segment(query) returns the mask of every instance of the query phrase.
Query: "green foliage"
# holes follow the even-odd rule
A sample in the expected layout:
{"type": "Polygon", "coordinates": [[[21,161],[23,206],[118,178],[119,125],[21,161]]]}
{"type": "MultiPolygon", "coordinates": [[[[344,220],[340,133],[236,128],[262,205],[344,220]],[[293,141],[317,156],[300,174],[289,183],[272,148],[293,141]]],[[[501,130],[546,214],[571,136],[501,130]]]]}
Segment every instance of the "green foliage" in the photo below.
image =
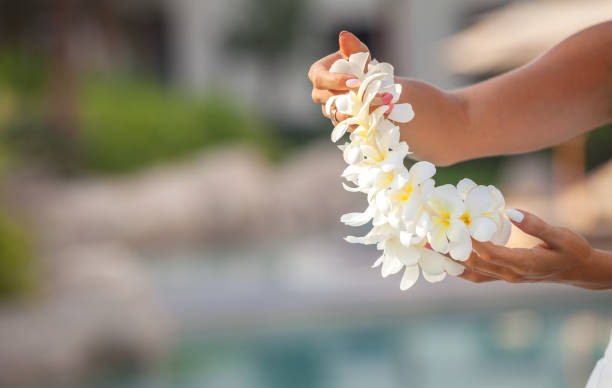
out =
{"type": "Polygon", "coordinates": [[[33,267],[34,261],[30,241],[25,231],[3,214],[0,212],[0,298],[17,297],[27,292],[31,289],[33,281],[33,267]]]}
{"type": "Polygon", "coordinates": [[[48,79],[48,72],[44,63],[39,57],[23,50],[20,50],[9,47],[0,47],[0,86],[7,87],[22,95],[28,96],[40,93],[46,84],[48,79]]]}
{"type": "Polygon", "coordinates": [[[587,171],[609,161],[612,157],[612,123],[609,123],[587,134],[586,147],[586,163],[587,171]]]}
{"type": "Polygon", "coordinates": [[[240,110],[233,104],[220,99],[198,99],[171,92],[153,83],[129,81],[102,82],[98,80],[86,82],[81,92],[81,133],[78,141],[81,167],[87,171],[106,172],[122,172],[188,155],[205,148],[233,141],[245,142],[256,146],[272,157],[279,155],[281,148],[278,141],[263,122],[250,113],[240,110]]]}

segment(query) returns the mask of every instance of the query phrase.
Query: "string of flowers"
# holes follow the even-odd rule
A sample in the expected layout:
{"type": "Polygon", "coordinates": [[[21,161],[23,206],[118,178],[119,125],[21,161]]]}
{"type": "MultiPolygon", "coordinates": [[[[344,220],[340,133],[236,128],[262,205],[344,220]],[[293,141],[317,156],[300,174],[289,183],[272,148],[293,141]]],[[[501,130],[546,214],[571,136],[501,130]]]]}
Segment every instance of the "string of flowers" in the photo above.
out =
{"type": "Polygon", "coordinates": [[[433,178],[437,169],[431,162],[418,161],[407,170],[403,160],[410,154],[408,144],[400,139],[400,131],[397,123],[406,123],[413,119],[414,113],[411,105],[407,103],[397,104],[403,87],[395,83],[393,65],[372,60],[368,63],[369,53],[355,53],[347,60],[338,60],[331,67],[330,72],[352,74],[360,80],[360,87],[345,94],[333,96],[327,102],[325,108],[329,116],[334,109],[350,117],[335,126],[330,137],[336,143],[351,127],[355,128],[350,135],[350,141],[339,146],[348,165],[341,176],[353,185],[343,184],[345,190],[367,194],[368,206],[363,212],[349,213],[342,216],[341,222],[356,227],[372,222],[372,228],[365,236],[344,238],[350,243],[375,244],[382,253],[372,267],[381,266],[382,277],[386,277],[404,270],[399,289],[406,290],[415,284],[421,271],[426,281],[435,282],[443,280],[447,273],[456,277],[463,272],[463,266],[450,259],[464,261],[468,259],[472,250],[472,238],[481,242],[489,241],[503,246],[510,237],[510,222],[501,214],[505,204],[503,194],[493,186],[478,185],[468,178],[462,179],[456,186],[448,184],[436,187],[433,178]],[[384,95],[386,104],[372,109],[373,99],[379,95],[384,95]]]}

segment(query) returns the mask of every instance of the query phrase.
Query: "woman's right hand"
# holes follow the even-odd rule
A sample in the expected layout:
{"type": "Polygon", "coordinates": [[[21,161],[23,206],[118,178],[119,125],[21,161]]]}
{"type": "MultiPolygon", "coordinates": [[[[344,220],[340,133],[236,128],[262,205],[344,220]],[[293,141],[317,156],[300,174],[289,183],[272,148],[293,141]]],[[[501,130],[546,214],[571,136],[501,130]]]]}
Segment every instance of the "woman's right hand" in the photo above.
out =
{"type": "MultiPolygon", "coordinates": [[[[368,47],[359,40],[356,36],[351,33],[346,31],[342,31],[339,36],[339,50],[319,60],[312,65],[309,71],[308,76],[313,85],[312,98],[314,102],[322,105],[322,111],[325,116],[329,118],[325,111],[325,104],[331,96],[345,93],[349,90],[359,88],[359,79],[353,75],[347,74],[333,73],[329,71],[330,68],[335,61],[343,58],[347,60],[352,54],[360,52],[369,52],[368,47]]],[[[334,120],[341,121],[349,117],[338,112],[334,120]]],[[[379,105],[383,101],[378,101],[379,105]]]]}

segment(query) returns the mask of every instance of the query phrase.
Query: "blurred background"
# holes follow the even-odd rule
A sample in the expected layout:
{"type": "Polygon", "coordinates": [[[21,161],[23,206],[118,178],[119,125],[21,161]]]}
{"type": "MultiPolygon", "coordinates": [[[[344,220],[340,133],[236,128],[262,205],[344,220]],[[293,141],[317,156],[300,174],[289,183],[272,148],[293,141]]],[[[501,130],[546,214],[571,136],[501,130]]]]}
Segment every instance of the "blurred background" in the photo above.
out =
{"type": "MultiPolygon", "coordinates": [[[[332,0],[187,0],[1,1],[0,13],[0,387],[210,387],[217,388],[352,387],[583,387],[595,362],[602,354],[612,328],[612,294],[551,285],[472,284],[455,278],[433,285],[422,280],[408,292],[399,292],[399,278],[384,279],[369,267],[378,255],[368,247],[349,245],[340,239],[350,231],[338,222],[341,214],[364,206],[363,197],[341,190],[342,155],[329,140],[330,124],[311,100],[307,72],[312,62],[337,49],[337,34],[346,28],[365,41],[378,59],[394,63],[397,74],[414,76],[445,88],[460,87],[520,66],[576,31],[612,17],[610,0],[332,0]]],[[[612,249],[612,131],[609,125],[546,151],[518,156],[480,159],[437,170],[437,183],[455,183],[463,177],[502,188],[509,206],[523,208],[582,233],[597,248],[612,249]]],[[[535,243],[515,229],[510,245],[523,246],[535,243]]]]}

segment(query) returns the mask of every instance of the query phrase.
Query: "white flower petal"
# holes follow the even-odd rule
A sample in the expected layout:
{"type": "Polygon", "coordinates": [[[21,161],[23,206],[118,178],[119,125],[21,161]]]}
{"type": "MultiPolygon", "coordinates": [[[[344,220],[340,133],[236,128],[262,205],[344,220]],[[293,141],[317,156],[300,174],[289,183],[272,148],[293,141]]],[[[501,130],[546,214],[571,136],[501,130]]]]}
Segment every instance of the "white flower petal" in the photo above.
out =
{"type": "Polygon", "coordinates": [[[361,147],[357,146],[347,147],[346,158],[346,160],[348,164],[356,164],[362,161],[363,159],[363,152],[361,151],[361,147]]]}
{"type": "Polygon", "coordinates": [[[385,77],[385,74],[379,74],[374,74],[366,76],[366,77],[362,82],[358,90],[357,97],[359,100],[364,102],[364,106],[366,103],[366,98],[363,97],[373,91],[375,95],[379,90],[382,84],[383,83],[379,82],[375,85],[374,81],[379,81],[385,77]],[[373,89],[368,87],[373,86],[373,89]]]}
{"type": "Polygon", "coordinates": [[[383,73],[387,76],[392,76],[394,73],[394,69],[392,65],[388,63],[380,63],[372,64],[372,62],[368,68],[368,73],[383,73]]]}
{"type": "Polygon", "coordinates": [[[406,290],[410,288],[415,284],[418,279],[419,275],[419,268],[417,264],[412,266],[407,266],[402,277],[400,284],[400,288],[402,291],[406,290]]]}
{"type": "Polygon", "coordinates": [[[399,259],[395,256],[391,256],[385,251],[384,259],[383,262],[381,272],[382,277],[385,278],[391,275],[398,273],[403,267],[403,265],[399,259]]]}
{"type": "Polygon", "coordinates": [[[496,186],[489,185],[488,187],[491,193],[492,199],[493,197],[493,202],[492,209],[495,210],[500,210],[504,208],[505,208],[505,201],[503,196],[500,190],[495,187],[496,186]]]}
{"type": "Polygon", "coordinates": [[[342,185],[345,190],[351,192],[359,192],[362,190],[358,187],[351,187],[346,184],[347,183],[342,182],[342,185]]]}
{"type": "Polygon", "coordinates": [[[446,275],[445,271],[439,274],[431,274],[427,273],[424,269],[422,272],[424,279],[431,283],[439,282],[445,279],[446,275]]]}
{"type": "Polygon", "coordinates": [[[352,115],[354,111],[353,109],[355,104],[353,101],[351,93],[337,96],[336,95],[335,104],[338,112],[348,115],[352,115]]]}
{"type": "Polygon", "coordinates": [[[412,247],[407,247],[402,245],[399,250],[399,254],[398,258],[404,265],[409,266],[416,265],[418,262],[421,255],[421,251],[419,248],[411,246],[412,247]]]}
{"type": "Polygon", "coordinates": [[[492,236],[491,241],[493,244],[500,245],[505,245],[508,241],[510,237],[511,233],[511,224],[505,217],[501,217],[502,221],[500,226],[498,228],[496,233],[492,236]]]}
{"type": "Polygon", "coordinates": [[[444,260],[445,256],[432,250],[425,248],[420,248],[421,252],[421,256],[419,260],[419,264],[423,271],[423,273],[427,272],[429,274],[434,275],[438,275],[444,272],[444,260]]]}
{"type": "Polygon", "coordinates": [[[426,202],[430,199],[434,189],[435,183],[433,179],[429,179],[421,183],[420,187],[421,195],[424,201],[426,202]]]}
{"type": "Polygon", "coordinates": [[[465,199],[470,190],[476,186],[475,182],[468,178],[465,178],[458,182],[457,186],[457,190],[463,199],[465,199]]]}
{"type": "Polygon", "coordinates": [[[365,212],[361,213],[358,212],[348,213],[341,216],[341,222],[347,225],[352,226],[360,226],[365,224],[371,220],[373,216],[374,211],[371,205],[365,212]]]}
{"type": "Polygon", "coordinates": [[[445,257],[444,260],[444,268],[447,273],[452,276],[457,276],[461,275],[464,271],[465,268],[460,264],[455,262],[454,261],[450,259],[445,257]]]}
{"type": "Polygon", "coordinates": [[[449,248],[449,244],[446,235],[445,229],[442,224],[439,224],[434,226],[430,232],[428,232],[427,237],[428,241],[434,250],[441,253],[447,253],[449,248]]]}
{"type": "Polygon", "coordinates": [[[383,172],[378,168],[370,168],[366,169],[359,173],[358,180],[358,185],[361,187],[369,187],[373,186],[376,182],[379,176],[383,172]]]}
{"type": "Polygon", "coordinates": [[[336,125],[333,130],[331,134],[331,139],[334,143],[337,141],[345,134],[349,127],[349,120],[344,120],[336,125]]]}
{"type": "Polygon", "coordinates": [[[468,259],[471,253],[472,248],[471,239],[467,238],[467,239],[452,241],[450,243],[450,250],[449,252],[451,257],[456,260],[464,261],[468,259]]]}
{"type": "Polygon", "coordinates": [[[405,222],[415,222],[421,211],[423,204],[419,194],[415,192],[411,194],[409,198],[404,202],[403,209],[403,213],[402,215],[405,222]]]}
{"type": "Polygon", "coordinates": [[[412,104],[405,103],[401,104],[395,104],[391,112],[388,116],[389,119],[400,123],[406,123],[410,121],[414,118],[414,112],[411,105],[412,104]]]}
{"type": "Polygon", "coordinates": [[[448,184],[437,187],[435,187],[428,201],[428,206],[438,214],[438,215],[453,218],[458,218],[465,213],[465,206],[456,188],[453,185],[448,184]]]}
{"type": "Polygon", "coordinates": [[[483,186],[476,186],[470,190],[468,194],[465,199],[465,207],[468,213],[473,217],[479,216],[486,212],[490,210],[493,203],[493,199],[491,195],[490,191],[487,187],[483,186]]]}
{"type": "Polygon", "coordinates": [[[375,198],[377,208],[379,211],[386,214],[387,213],[391,210],[393,205],[390,199],[386,196],[384,192],[379,192],[376,196],[376,200],[375,198]]]}
{"type": "Polygon", "coordinates": [[[390,151],[387,156],[379,165],[382,170],[386,172],[390,172],[390,171],[399,169],[404,167],[403,162],[407,154],[401,152],[395,151],[390,151]]]}
{"type": "Polygon", "coordinates": [[[351,64],[347,61],[343,59],[340,59],[335,62],[332,65],[329,70],[330,72],[335,73],[353,74],[353,68],[351,64]]]}
{"type": "Polygon", "coordinates": [[[436,168],[432,163],[425,161],[420,161],[411,166],[409,173],[412,177],[414,184],[420,184],[426,180],[432,177],[436,172],[436,168]]]}
{"type": "Polygon", "coordinates": [[[336,95],[332,96],[327,100],[327,101],[325,105],[325,111],[328,116],[331,116],[331,109],[332,105],[334,105],[336,101],[340,96],[336,95]]]}
{"type": "Polygon", "coordinates": [[[369,53],[367,52],[358,52],[360,53],[355,53],[350,56],[349,59],[350,64],[352,65],[362,73],[364,72],[366,64],[369,58],[369,53]]]}
{"type": "Polygon", "coordinates": [[[412,242],[412,233],[407,232],[405,231],[401,231],[399,237],[400,235],[400,241],[405,247],[411,246],[412,242]]]}
{"type": "Polygon", "coordinates": [[[400,83],[392,85],[394,89],[393,96],[394,96],[391,102],[395,104],[399,99],[401,95],[402,89],[402,84],[398,84],[400,83]]]}
{"type": "Polygon", "coordinates": [[[384,255],[381,255],[373,264],[371,268],[375,268],[379,266],[383,263],[384,259],[384,255]]]}
{"type": "Polygon", "coordinates": [[[422,211],[415,225],[415,232],[417,236],[422,237],[420,238],[426,237],[428,231],[431,229],[432,225],[431,218],[427,212],[426,211],[422,211]]]}
{"type": "Polygon", "coordinates": [[[483,242],[490,241],[493,236],[497,230],[497,225],[491,218],[484,216],[480,216],[472,219],[468,228],[471,236],[478,241],[483,242]]]}
{"type": "Polygon", "coordinates": [[[446,231],[447,236],[450,241],[460,241],[465,240],[470,238],[470,235],[466,225],[463,221],[456,219],[450,219],[448,222],[449,224],[446,231]]]}

